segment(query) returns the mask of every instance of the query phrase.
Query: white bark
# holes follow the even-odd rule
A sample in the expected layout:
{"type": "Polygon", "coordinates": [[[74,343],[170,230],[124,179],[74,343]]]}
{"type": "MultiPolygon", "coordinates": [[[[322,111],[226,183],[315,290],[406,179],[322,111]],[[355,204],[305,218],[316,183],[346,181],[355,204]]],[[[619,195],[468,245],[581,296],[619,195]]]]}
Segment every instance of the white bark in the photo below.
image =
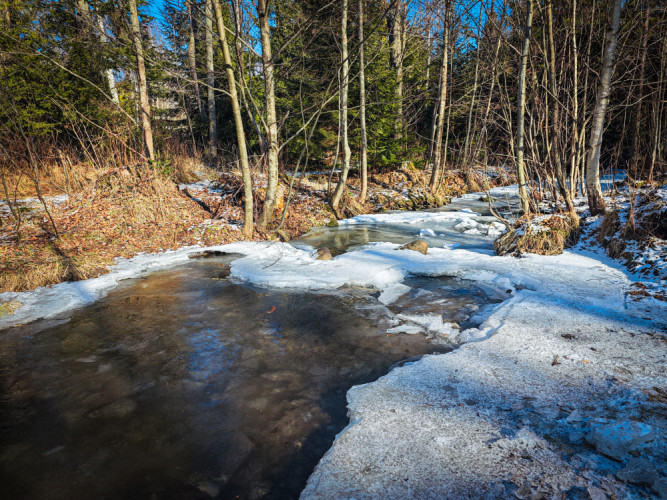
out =
{"type": "Polygon", "coordinates": [[[602,195],[599,170],[601,149],[604,126],[605,116],[611,90],[611,79],[613,72],[620,20],[620,14],[622,0],[614,0],[610,14],[610,22],[609,29],[606,35],[606,44],[604,52],[602,70],[600,74],[600,82],[592,121],[587,168],[586,177],[589,207],[592,214],[603,213],[606,207],[602,195]]]}

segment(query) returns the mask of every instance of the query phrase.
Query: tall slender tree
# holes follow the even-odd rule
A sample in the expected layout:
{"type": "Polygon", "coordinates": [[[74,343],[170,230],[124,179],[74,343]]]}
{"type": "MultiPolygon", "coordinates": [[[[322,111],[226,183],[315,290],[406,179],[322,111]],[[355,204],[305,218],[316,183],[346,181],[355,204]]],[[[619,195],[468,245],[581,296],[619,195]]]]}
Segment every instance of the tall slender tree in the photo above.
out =
{"type": "Polygon", "coordinates": [[[367,157],[368,153],[367,133],[366,124],[366,92],[365,87],[366,83],[365,74],[365,56],[364,23],[364,0],[359,0],[358,7],[359,8],[358,21],[359,53],[359,64],[360,68],[359,73],[360,124],[361,141],[360,152],[361,182],[361,190],[359,198],[362,203],[366,201],[368,186],[368,161],[367,157]]]}
{"type": "Polygon", "coordinates": [[[205,9],[205,39],[206,61],[207,86],[208,108],[209,138],[209,155],[213,157],[217,157],[217,118],[215,94],[214,52],[213,49],[213,13],[212,0],[206,0],[205,9]]]}
{"type": "Polygon", "coordinates": [[[131,34],[136,60],[139,95],[139,105],[145,147],[151,162],[155,158],[154,154],[153,137],[151,122],[151,112],[148,91],[140,25],[136,0],[129,0],[130,13],[131,19],[131,34]]]}
{"type": "Polygon", "coordinates": [[[447,97],[448,69],[448,57],[450,48],[449,17],[450,4],[447,0],[445,7],[443,26],[443,51],[441,63],[439,80],[440,82],[439,94],[437,104],[434,108],[434,118],[433,122],[435,126],[434,158],[429,187],[432,192],[436,192],[438,188],[442,171],[444,169],[443,152],[443,137],[445,126],[445,112],[447,97]]]}
{"type": "Polygon", "coordinates": [[[247,237],[251,237],[253,233],[253,201],[252,182],[249,162],[246,144],[246,139],[241,110],[239,102],[235,76],[225,30],[223,15],[219,0],[212,0],[216,16],[219,39],[223,54],[228,81],[237,138],[237,145],[239,152],[239,159],[241,168],[244,187],[244,223],[243,234],[247,237]]]}
{"type": "Polygon", "coordinates": [[[348,103],[349,81],[348,39],[347,34],[348,0],[342,0],[341,35],[341,73],[340,105],[339,109],[340,115],[340,134],[343,153],[343,164],[340,177],[331,199],[331,205],[334,210],[337,210],[345,190],[347,178],[349,172],[350,166],[351,151],[349,146],[348,133],[348,103]]]}
{"type": "Polygon", "coordinates": [[[601,190],[599,167],[605,117],[611,91],[611,81],[618,38],[622,0],[613,0],[610,11],[609,26],[606,36],[600,81],[592,120],[588,160],[586,173],[587,181],[588,204],[591,214],[598,214],[604,212],[606,207],[601,190]]]}
{"type": "Polygon", "coordinates": [[[192,0],[185,0],[186,9],[188,20],[188,48],[187,46],[188,63],[191,81],[197,105],[202,121],[205,120],[205,116],[206,116],[201,97],[196,66],[196,44],[195,33],[194,14],[192,6],[192,0]]]}
{"type": "Polygon", "coordinates": [[[257,0],[257,13],[259,22],[262,51],[262,64],[264,76],[266,107],[267,135],[266,139],[268,148],[267,155],[267,188],[264,203],[258,221],[258,226],[261,230],[265,230],[274,217],[274,212],[277,201],[278,175],[279,163],[278,131],[274,69],[274,63],[271,46],[271,36],[269,23],[268,0],[257,0]]]}
{"type": "Polygon", "coordinates": [[[517,137],[516,160],[517,178],[519,185],[519,190],[522,212],[528,214],[530,210],[527,185],[528,181],[524,158],[524,149],[525,145],[524,141],[526,86],[526,73],[527,69],[533,18],[533,0],[526,0],[527,10],[520,64],[517,106],[517,137]]]}

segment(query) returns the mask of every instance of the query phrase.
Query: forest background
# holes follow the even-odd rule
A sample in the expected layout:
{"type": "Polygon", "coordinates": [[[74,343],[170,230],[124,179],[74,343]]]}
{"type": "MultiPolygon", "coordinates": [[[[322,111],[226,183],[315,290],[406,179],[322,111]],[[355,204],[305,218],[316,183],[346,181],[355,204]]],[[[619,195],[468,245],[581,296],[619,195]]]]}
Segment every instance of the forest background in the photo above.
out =
{"type": "Polygon", "coordinates": [[[7,210],[3,213],[2,290],[18,290],[68,279],[82,279],[103,271],[113,257],[191,243],[227,241],[235,231],[191,233],[206,218],[236,223],[245,239],[289,235],[338,217],[385,207],[369,184],[392,184],[390,173],[400,171],[421,187],[425,205],[441,203],[456,189],[483,190],[488,178],[511,177],[521,184],[523,212],[536,212],[539,201],[547,196],[573,215],[576,196],[587,196],[591,214],[605,211],[600,188],[600,172],[625,171],[634,184],[660,182],[666,172],[667,9],[659,0],[388,0],[292,0],[168,0],[159,4],[134,0],[1,0],[0,7],[0,175],[7,210]],[[225,210],[195,196],[183,186],[201,176],[202,165],[209,171],[234,207],[225,210]],[[299,172],[327,172],[327,186],[319,193],[320,205],[298,204],[299,172]],[[25,196],[37,196],[44,210],[35,215],[18,201],[25,196]],[[66,208],[49,205],[46,195],[68,194],[66,208]],[[185,201],[208,213],[205,217],[182,212],[185,201]],[[46,265],[54,271],[41,279],[46,265]]]}

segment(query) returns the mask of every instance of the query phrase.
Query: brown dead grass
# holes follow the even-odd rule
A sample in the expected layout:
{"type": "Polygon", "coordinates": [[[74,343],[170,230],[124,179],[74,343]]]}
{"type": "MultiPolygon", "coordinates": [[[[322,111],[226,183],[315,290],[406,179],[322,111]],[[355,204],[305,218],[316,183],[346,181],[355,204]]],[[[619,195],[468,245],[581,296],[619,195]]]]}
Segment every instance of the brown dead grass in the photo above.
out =
{"type": "Polygon", "coordinates": [[[558,255],[562,253],[565,247],[576,242],[579,232],[579,218],[570,214],[557,214],[548,218],[540,224],[548,229],[541,231],[532,231],[528,220],[525,216],[518,220],[512,229],[501,236],[494,242],[494,247],[497,254],[502,255],[512,254],[518,256],[524,253],[532,253],[542,255],[558,255]]]}
{"type": "Polygon", "coordinates": [[[209,244],[225,243],[240,238],[237,231],[218,226],[198,228],[203,222],[211,219],[211,215],[179,191],[173,182],[162,177],[146,175],[142,178],[129,177],[128,172],[110,171],[100,176],[93,185],[71,197],[68,203],[51,209],[61,238],[55,240],[40,211],[26,220],[20,244],[10,240],[14,235],[13,221],[7,217],[2,228],[4,239],[10,243],[0,246],[0,291],[21,291],[66,281],[87,279],[104,273],[117,257],[129,258],[140,252],[155,252],[198,243],[209,244]]]}

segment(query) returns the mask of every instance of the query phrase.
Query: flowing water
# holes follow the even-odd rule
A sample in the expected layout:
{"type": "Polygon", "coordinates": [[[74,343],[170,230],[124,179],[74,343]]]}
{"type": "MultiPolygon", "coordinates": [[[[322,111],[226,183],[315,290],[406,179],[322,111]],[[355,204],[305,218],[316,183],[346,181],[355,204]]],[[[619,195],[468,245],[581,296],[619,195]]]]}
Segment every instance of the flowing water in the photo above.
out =
{"type": "MultiPolygon", "coordinates": [[[[81,498],[297,498],[315,464],[347,423],[345,394],[352,385],[373,381],[403,360],[449,349],[427,339],[424,335],[389,334],[393,314],[435,312],[465,328],[472,312],[488,300],[480,291],[466,288],[451,278],[411,278],[405,282],[413,289],[388,308],[377,302],[377,290],[351,289],[323,293],[257,288],[228,279],[229,256],[203,260],[128,282],[101,301],[66,318],[19,327],[0,333],[0,493],[2,498],[68,499],[81,498]]],[[[419,227],[366,227],[331,229],[307,236],[296,244],[329,245],[338,252],[369,241],[408,241],[419,227]]]]}

